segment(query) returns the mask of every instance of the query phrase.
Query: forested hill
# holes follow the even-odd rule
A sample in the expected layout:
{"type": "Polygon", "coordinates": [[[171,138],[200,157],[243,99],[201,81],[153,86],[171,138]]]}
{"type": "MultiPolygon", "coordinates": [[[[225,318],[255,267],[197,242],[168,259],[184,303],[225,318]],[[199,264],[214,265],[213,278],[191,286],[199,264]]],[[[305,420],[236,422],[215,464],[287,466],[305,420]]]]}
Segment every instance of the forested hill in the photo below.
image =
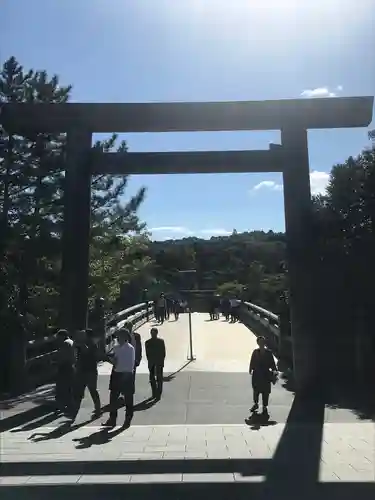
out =
{"type": "Polygon", "coordinates": [[[272,310],[277,309],[278,295],[285,289],[284,271],[285,249],[285,235],[281,233],[259,231],[239,233],[234,231],[230,236],[213,237],[209,240],[192,237],[175,240],[157,241],[152,242],[149,249],[151,259],[154,261],[154,275],[158,288],[173,289],[186,288],[195,285],[200,289],[208,289],[238,294],[242,294],[247,300],[251,300],[272,310]],[[196,275],[181,275],[180,270],[196,269],[196,275]]]}

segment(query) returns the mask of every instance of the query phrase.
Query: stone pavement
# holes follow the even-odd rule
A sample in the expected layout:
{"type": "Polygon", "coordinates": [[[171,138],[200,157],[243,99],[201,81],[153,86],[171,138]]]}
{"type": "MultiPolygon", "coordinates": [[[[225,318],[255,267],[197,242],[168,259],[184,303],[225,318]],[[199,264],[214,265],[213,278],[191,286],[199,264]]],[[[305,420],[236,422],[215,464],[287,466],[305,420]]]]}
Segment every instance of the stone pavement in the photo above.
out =
{"type": "MultiPolygon", "coordinates": [[[[22,492],[42,491],[33,489],[38,486],[49,487],[48,494],[56,494],[59,485],[136,485],[147,483],[167,485],[171,483],[221,483],[223,488],[240,483],[250,483],[248,493],[253,490],[260,494],[266,488],[274,494],[289,489],[289,493],[307,491],[335,483],[348,482],[353,494],[355,484],[366,488],[375,487],[374,456],[375,433],[373,424],[366,423],[344,424],[325,424],[321,427],[317,422],[300,426],[287,424],[264,425],[253,421],[241,425],[169,426],[135,426],[125,430],[117,428],[112,431],[89,427],[72,429],[70,434],[56,433],[56,429],[44,428],[42,432],[3,433],[1,445],[2,463],[1,469],[0,490],[1,498],[8,498],[3,493],[23,487],[22,492]]],[[[347,498],[340,488],[340,498],[347,498]]]]}
{"type": "MultiPolygon", "coordinates": [[[[206,497],[213,494],[218,498],[311,499],[345,499],[360,495],[362,499],[375,498],[375,429],[372,420],[359,419],[355,413],[341,408],[333,408],[315,400],[303,400],[284,389],[282,380],[273,388],[269,419],[256,415],[250,419],[251,391],[248,368],[250,354],[255,345],[255,336],[240,324],[229,325],[222,321],[208,322],[205,315],[193,314],[193,324],[195,361],[188,363],[188,326],[187,315],[182,316],[179,322],[171,321],[160,327],[160,333],[166,342],[168,357],[163,398],[158,402],[151,401],[145,362],[139,368],[136,384],[136,412],[131,429],[116,428],[110,431],[100,428],[100,420],[91,420],[92,403],[87,394],[75,424],[70,427],[63,418],[58,418],[49,404],[50,387],[3,406],[0,440],[1,465],[0,476],[0,498],[40,498],[44,495],[54,498],[65,498],[70,495],[90,498],[121,497],[142,499],[206,497]]],[[[105,364],[100,367],[99,387],[104,405],[108,400],[108,380],[110,367],[105,364]]],[[[143,339],[148,337],[150,324],[139,328],[143,339]]]]}

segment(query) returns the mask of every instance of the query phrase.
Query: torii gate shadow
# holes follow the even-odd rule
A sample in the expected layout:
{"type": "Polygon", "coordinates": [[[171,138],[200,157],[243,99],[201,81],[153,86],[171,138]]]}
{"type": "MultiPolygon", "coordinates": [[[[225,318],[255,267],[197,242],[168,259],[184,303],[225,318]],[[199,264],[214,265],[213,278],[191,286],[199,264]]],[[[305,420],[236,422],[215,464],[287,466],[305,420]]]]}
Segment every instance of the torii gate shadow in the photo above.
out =
{"type": "Polygon", "coordinates": [[[123,484],[62,484],[36,486],[1,487],[2,499],[15,498],[40,498],[45,494],[57,499],[64,499],[71,494],[92,500],[106,497],[115,498],[141,498],[145,500],[156,500],[169,497],[184,500],[190,500],[193,494],[196,499],[206,499],[208,495],[218,500],[227,500],[228,496],[235,499],[278,500],[348,500],[359,496],[363,500],[375,499],[375,482],[319,482],[319,475],[325,404],[323,398],[297,395],[293,404],[277,449],[272,459],[253,459],[153,460],[79,461],[4,463],[2,469],[2,476],[21,476],[70,475],[121,474],[134,476],[140,474],[173,474],[236,473],[242,477],[265,476],[265,482],[242,481],[234,482],[202,482],[198,480],[191,483],[162,481],[155,483],[141,484],[136,481],[123,484]]]}

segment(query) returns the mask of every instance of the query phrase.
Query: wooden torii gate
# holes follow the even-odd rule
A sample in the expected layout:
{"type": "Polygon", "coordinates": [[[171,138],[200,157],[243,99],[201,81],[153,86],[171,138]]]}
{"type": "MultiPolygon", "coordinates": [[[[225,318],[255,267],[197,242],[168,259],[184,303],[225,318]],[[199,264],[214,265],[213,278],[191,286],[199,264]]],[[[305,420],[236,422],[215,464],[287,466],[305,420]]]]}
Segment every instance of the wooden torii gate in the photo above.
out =
{"type": "Polygon", "coordinates": [[[294,369],[297,388],[305,388],[314,380],[319,370],[320,362],[318,346],[319,330],[314,322],[314,310],[318,305],[312,262],[314,258],[311,224],[311,202],[307,129],[318,129],[367,127],[372,119],[373,97],[232,102],[112,104],[85,104],[77,103],[55,104],[32,104],[20,103],[3,105],[0,120],[7,132],[22,134],[67,132],[64,229],[62,260],[64,327],[79,329],[86,327],[88,296],[91,174],[125,175],[130,174],[161,174],[243,172],[283,172],[285,219],[288,255],[288,272],[290,292],[294,369]],[[135,153],[103,153],[92,150],[92,133],[102,133],[216,131],[235,131],[281,130],[281,145],[262,151],[224,151],[202,152],[135,153]]]}

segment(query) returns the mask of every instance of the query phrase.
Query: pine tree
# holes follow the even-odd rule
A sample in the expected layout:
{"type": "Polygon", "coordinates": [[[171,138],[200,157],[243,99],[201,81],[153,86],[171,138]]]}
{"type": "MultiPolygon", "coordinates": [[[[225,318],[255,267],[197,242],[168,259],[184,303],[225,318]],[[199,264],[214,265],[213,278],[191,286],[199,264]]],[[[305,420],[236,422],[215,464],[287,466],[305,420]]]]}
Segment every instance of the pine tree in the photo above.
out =
{"type": "MultiPolygon", "coordinates": [[[[48,326],[57,326],[61,257],[61,242],[63,215],[63,195],[64,171],[63,156],[66,138],[65,134],[50,134],[44,133],[30,134],[26,137],[8,134],[5,128],[0,128],[0,180],[1,248],[0,256],[3,287],[1,291],[1,313],[9,312],[10,300],[15,313],[26,316],[28,328],[32,333],[39,332],[44,335],[48,326]]],[[[112,300],[116,297],[122,281],[128,282],[137,278],[139,273],[146,272],[150,261],[144,257],[148,242],[146,227],[138,218],[137,211],[145,196],[145,188],[141,189],[126,203],[124,198],[128,180],[127,176],[117,179],[111,176],[93,176],[92,181],[92,210],[91,269],[92,277],[90,290],[91,296],[106,295],[112,300]]],[[[26,71],[12,56],[3,66],[0,76],[0,103],[17,102],[36,103],[40,102],[57,103],[68,102],[72,86],[60,86],[58,76],[49,77],[45,71],[26,71]]],[[[114,134],[109,140],[95,143],[94,147],[106,152],[114,149],[117,138],[114,134]]],[[[123,141],[118,149],[126,152],[126,145],[123,141]]]]}

